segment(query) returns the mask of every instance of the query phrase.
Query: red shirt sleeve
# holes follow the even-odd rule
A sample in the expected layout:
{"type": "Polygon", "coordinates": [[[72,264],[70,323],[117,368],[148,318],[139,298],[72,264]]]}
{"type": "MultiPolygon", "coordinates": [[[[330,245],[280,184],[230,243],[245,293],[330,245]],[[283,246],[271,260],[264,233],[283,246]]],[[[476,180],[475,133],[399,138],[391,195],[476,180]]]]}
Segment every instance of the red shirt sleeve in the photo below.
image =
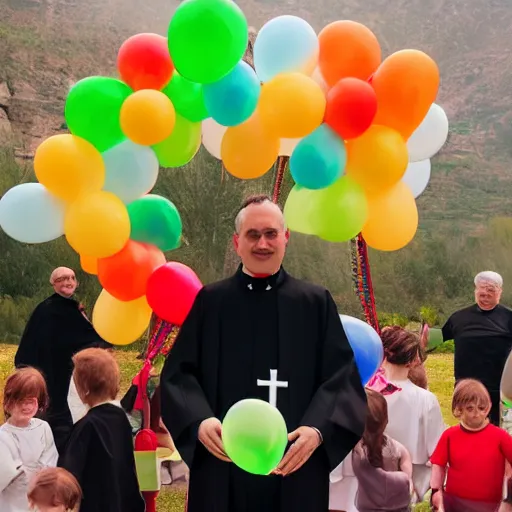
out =
{"type": "Polygon", "coordinates": [[[436,447],[430,459],[430,463],[444,467],[448,464],[448,446],[449,434],[452,429],[447,429],[449,430],[444,431],[440,438],[436,447]]]}
{"type": "Polygon", "coordinates": [[[503,454],[507,461],[512,464],[512,436],[510,436],[506,430],[500,429],[500,447],[503,454]]]}

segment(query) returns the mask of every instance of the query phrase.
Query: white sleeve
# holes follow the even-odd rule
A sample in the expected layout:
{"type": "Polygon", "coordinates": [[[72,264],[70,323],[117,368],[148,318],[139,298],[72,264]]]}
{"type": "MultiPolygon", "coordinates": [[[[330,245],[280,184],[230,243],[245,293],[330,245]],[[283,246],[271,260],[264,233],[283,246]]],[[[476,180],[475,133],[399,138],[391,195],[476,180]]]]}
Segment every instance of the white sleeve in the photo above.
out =
{"type": "Polygon", "coordinates": [[[13,455],[12,447],[9,446],[9,437],[2,432],[0,432],[0,491],[1,492],[18,476],[23,472],[21,460],[17,460],[13,455]]]}
{"type": "Polygon", "coordinates": [[[41,468],[50,467],[56,467],[58,459],[58,453],[55,444],[53,434],[50,427],[48,423],[45,422],[44,426],[45,432],[44,431],[45,445],[44,450],[39,461],[39,465],[41,468]]]}
{"type": "Polygon", "coordinates": [[[437,398],[435,395],[431,394],[428,411],[426,435],[426,443],[429,460],[433,453],[441,436],[446,429],[446,425],[443,419],[441,409],[437,398]]]}

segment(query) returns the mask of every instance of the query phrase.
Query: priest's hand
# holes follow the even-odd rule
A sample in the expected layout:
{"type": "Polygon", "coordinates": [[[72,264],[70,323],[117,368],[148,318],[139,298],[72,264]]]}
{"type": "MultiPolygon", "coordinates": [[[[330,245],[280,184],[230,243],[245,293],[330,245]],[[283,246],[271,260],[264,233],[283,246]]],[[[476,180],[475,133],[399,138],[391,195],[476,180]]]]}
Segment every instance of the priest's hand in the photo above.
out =
{"type": "Polygon", "coordinates": [[[305,464],[316,449],[321,443],[321,438],[319,432],[315,429],[311,427],[302,426],[288,435],[288,440],[293,443],[290,447],[280,463],[273,473],[277,475],[286,476],[298,470],[305,464]]]}
{"type": "Polygon", "coordinates": [[[221,460],[227,462],[232,462],[227,456],[225,452],[222,440],[222,426],[220,421],[216,418],[212,417],[205,420],[200,424],[198,432],[198,439],[212,455],[221,460]]]}

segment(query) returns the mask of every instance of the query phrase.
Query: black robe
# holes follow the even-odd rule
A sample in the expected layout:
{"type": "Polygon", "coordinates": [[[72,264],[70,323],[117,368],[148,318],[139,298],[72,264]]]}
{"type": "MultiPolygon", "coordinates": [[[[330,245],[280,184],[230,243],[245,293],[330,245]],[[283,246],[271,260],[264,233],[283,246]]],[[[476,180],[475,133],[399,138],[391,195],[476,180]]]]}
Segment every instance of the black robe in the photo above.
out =
{"type": "Polygon", "coordinates": [[[456,381],[467,378],[472,378],[481,381],[490,393],[492,404],[490,419],[496,425],[500,425],[500,383],[505,363],[512,347],[512,311],[502,305],[498,305],[490,311],[482,310],[476,304],[456,312],[448,320],[442,329],[444,341],[453,339],[455,344],[454,371],[456,381]]]}
{"type": "Polygon", "coordinates": [[[64,453],[59,458],[58,466],[67,470],[75,476],[84,492],[79,512],[145,512],[145,503],[140,492],[136,472],[131,427],[124,411],[116,405],[107,403],[92,408],[83,418],[76,423],[64,453]]]}
{"type": "Polygon", "coordinates": [[[204,287],[200,292],[168,358],[161,375],[162,417],[174,440],[177,448],[190,469],[189,512],[324,512],[328,510],[329,474],[353,448],[363,434],[366,412],[366,397],[354,360],[353,354],[341,324],[334,301],[326,289],[292,278],[283,270],[269,279],[251,279],[240,270],[232,278],[204,287]],[[313,426],[323,435],[323,443],[300,470],[287,477],[249,475],[231,463],[222,462],[211,455],[196,438],[201,420],[214,416],[221,420],[232,405],[245,398],[269,399],[269,387],[257,387],[257,379],[270,379],[270,369],[277,369],[279,381],[288,381],[288,387],[277,389],[277,407],[284,416],[289,433],[300,426],[313,426]]]}
{"type": "Polygon", "coordinates": [[[27,324],[15,357],[15,367],[31,366],[40,370],[46,379],[50,403],[45,418],[52,428],[57,448],[60,452],[69,436],[73,423],[67,400],[70,382],[73,369],[72,358],[74,354],[86,348],[93,347],[107,348],[111,346],[98,335],[89,321],[82,313],[78,302],[71,298],[67,298],[54,294],[43,301],[36,307],[27,324]]]}

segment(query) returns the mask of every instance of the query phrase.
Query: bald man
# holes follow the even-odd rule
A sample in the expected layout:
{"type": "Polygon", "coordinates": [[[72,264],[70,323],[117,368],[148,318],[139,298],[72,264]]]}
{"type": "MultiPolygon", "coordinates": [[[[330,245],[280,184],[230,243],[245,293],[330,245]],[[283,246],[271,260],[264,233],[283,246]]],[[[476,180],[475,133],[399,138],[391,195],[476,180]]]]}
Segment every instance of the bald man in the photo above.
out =
{"type": "Polygon", "coordinates": [[[79,303],[73,298],[78,284],[74,271],[65,267],[59,267],[52,272],[49,280],[55,292],[36,307],[27,324],[15,357],[15,367],[32,366],[41,371],[46,379],[50,401],[50,405],[45,418],[51,426],[59,453],[65,445],[73,424],[72,416],[68,404],[68,394],[72,372],[72,356],[81,350],[91,347],[111,347],[96,332],[79,303]]]}

